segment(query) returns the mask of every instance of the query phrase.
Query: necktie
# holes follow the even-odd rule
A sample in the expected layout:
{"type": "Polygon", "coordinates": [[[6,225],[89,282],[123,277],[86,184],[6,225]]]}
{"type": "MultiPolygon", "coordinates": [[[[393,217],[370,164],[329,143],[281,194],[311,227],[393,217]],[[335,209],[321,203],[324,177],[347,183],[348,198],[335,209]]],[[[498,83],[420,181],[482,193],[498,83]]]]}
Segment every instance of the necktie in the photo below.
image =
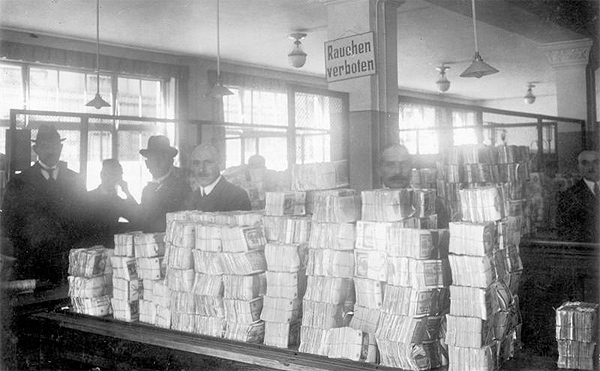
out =
{"type": "Polygon", "coordinates": [[[58,169],[46,168],[41,168],[42,174],[46,180],[52,180],[52,181],[56,180],[57,176],[56,172],[57,170],[58,169]]]}
{"type": "Polygon", "coordinates": [[[597,198],[600,197],[600,188],[597,181],[596,183],[595,181],[594,188],[594,193],[597,198]]]}

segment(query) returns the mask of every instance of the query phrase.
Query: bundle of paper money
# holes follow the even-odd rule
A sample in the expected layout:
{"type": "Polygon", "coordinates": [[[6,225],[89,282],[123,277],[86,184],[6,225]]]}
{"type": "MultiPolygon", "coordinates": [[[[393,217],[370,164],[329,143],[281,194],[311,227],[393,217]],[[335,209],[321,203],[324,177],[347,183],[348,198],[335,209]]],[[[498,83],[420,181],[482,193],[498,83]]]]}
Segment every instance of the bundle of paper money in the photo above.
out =
{"type": "Polygon", "coordinates": [[[365,307],[375,309],[380,309],[383,303],[384,289],[382,282],[375,280],[366,279],[357,277],[354,278],[354,283],[356,299],[356,304],[365,307]]]}
{"type": "Polygon", "coordinates": [[[353,250],[354,248],[356,237],[356,225],[349,223],[327,223],[313,222],[311,226],[311,230],[309,242],[309,248],[314,249],[348,250],[353,250]]]}
{"type": "Polygon", "coordinates": [[[374,308],[363,306],[357,303],[354,306],[354,310],[349,325],[353,329],[363,331],[364,333],[371,334],[375,333],[379,323],[381,312],[380,308],[374,308]]]}
{"type": "Polygon", "coordinates": [[[360,219],[361,211],[361,200],[360,196],[356,194],[350,195],[331,195],[321,196],[316,199],[312,216],[312,221],[317,222],[344,223],[351,223],[360,219]]]}
{"type": "Polygon", "coordinates": [[[310,327],[303,324],[300,331],[300,338],[301,340],[299,348],[299,352],[314,354],[323,356],[327,356],[329,351],[327,339],[328,339],[329,329],[320,328],[316,327],[310,327]]]}
{"type": "Polygon", "coordinates": [[[434,189],[416,188],[412,188],[412,203],[414,211],[413,216],[417,218],[424,218],[429,216],[435,214],[436,190],[434,189]]]}
{"type": "Polygon", "coordinates": [[[301,319],[302,313],[302,299],[297,298],[293,299],[277,297],[264,296],[262,311],[259,318],[267,322],[288,323],[297,322],[301,319]]]}
{"type": "Polygon", "coordinates": [[[387,261],[387,282],[392,285],[401,286],[406,286],[416,288],[431,288],[444,287],[450,285],[445,278],[449,275],[444,273],[450,269],[442,259],[421,260],[404,257],[396,257],[388,256],[387,261]]]}
{"type": "Polygon", "coordinates": [[[75,313],[79,313],[94,316],[104,316],[108,315],[112,312],[111,303],[111,298],[108,294],[103,296],[93,297],[83,297],[71,296],[70,298],[71,304],[75,313]]]}
{"type": "Polygon", "coordinates": [[[496,278],[495,270],[492,257],[488,256],[453,255],[452,254],[448,257],[452,274],[452,281],[454,285],[485,288],[491,285],[496,278]]]}
{"type": "Polygon", "coordinates": [[[173,313],[180,313],[195,314],[197,313],[195,295],[191,292],[175,291],[171,291],[170,303],[169,307],[173,313]]]}
{"type": "Polygon", "coordinates": [[[209,223],[196,224],[196,237],[195,248],[202,251],[211,252],[222,252],[221,236],[221,232],[222,226],[220,225],[209,223]]]}
{"type": "Polygon", "coordinates": [[[476,223],[495,221],[500,220],[505,217],[504,202],[504,198],[500,187],[482,187],[478,188],[470,188],[459,190],[461,205],[462,217],[464,221],[468,221],[476,223]]]}
{"type": "Polygon", "coordinates": [[[156,320],[155,324],[157,327],[169,329],[171,328],[171,312],[169,308],[167,307],[161,306],[157,304],[156,307],[156,320]]]}
{"type": "Polygon", "coordinates": [[[305,215],[306,211],[306,192],[301,192],[288,191],[286,192],[265,192],[265,214],[272,216],[290,216],[294,215],[299,216],[305,215]]]}
{"type": "Polygon", "coordinates": [[[201,273],[196,273],[195,276],[192,292],[197,295],[214,296],[223,296],[224,287],[223,280],[223,276],[219,275],[209,275],[201,273]]]}
{"type": "Polygon", "coordinates": [[[266,239],[271,242],[276,241],[290,244],[295,243],[299,244],[308,242],[310,237],[311,221],[310,217],[286,217],[265,215],[262,220],[266,239]]]}
{"type": "Polygon", "coordinates": [[[265,321],[264,344],[270,346],[281,348],[287,348],[297,346],[300,342],[300,321],[290,322],[271,322],[265,321]]]}
{"type": "Polygon", "coordinates": [[[250,275],[263,272],[266,270],[267,266],[263,251],[255,251],[257,250],[243,253],[222,253],[220,258],[224,274],[237,275],[250,275]]]}
{"type": "Polygon", "coordinates": [[[314,276],[343,277],[352,278],[354,274],[355,258],[351,251],[340,251],[325,249],[308,249],[309,254],[307,267],[306,269],[307,275],[314,276]]]}
{"type": "Polygon", "coordinates": [[[353,273],[355,277],[364,278],[380,281],[386,281],[388,278],[387,268],[388,269],[387,253],[384,251],[368,250],[354,249],[354,259],[355,269],[353,273]]]}
{"type": "Polygon", "coordinates": [[[152,287],[152,301],[159,306],[169,309],[170,305],[171,291],[167,285],[162,281],[155,281],[152,287]]]}
{"type": "Polygon", "coordinates": [[[182,269],[182,270],[194,268],[194,262],[192,252],[194,248],[184,247],[180,247],[173,245],[168,244],[167,253],[167,264],[169,268],[182,269]]]}
{"type": "Polygon", "coordinates": [[[136,261],[134,257],[122,256],[113,256],[110,258],[113,269],[113,279],[118,278],[126,280],[133,280],[138,279],[136,261]]]}
{"type": "Polygon", "coordinates": [[[498,369],[497,346],[496,341],[491,344],[480,348],[455,347],[457,346],[448,345],[449,371],[470,371],[474,370],[487,371],[493,371],[498,369]]]}
{"type": "Polygon", "coordinates": [[[143,282],[141,279],[137,279],[127,280],[115,277],[113,277],[113,297],[122,301],[131,302],[136,301],[142,298],[143,294],[143,282]]]}
{"type": "Polygon", "coordinates": [[[292,179],[291,186],[294,191],[321,190],[331,189],[347,187],[349,184],[348,159],[338,161],[308,164],[295,164],[292,168],[292,179]]]}
{"type": "Polygon", "coordinates": [[[117,234],[114,235],[115,255],[120,256],[131,256],[129,257],[135,256],[134,244],[134,240],[133,238],[135,234],[142,233],[140,232],[127,232],[129,233],[117,234]]]}
{"type": "Polygon", "coordinates": [[[165,282],[168,288],[173,291],[191,292],[193,290],[193,286],[195,277],[195,273],[194,269],[182,269],[167,267],[166,273],[165,282]]]}
{"type": "MultiPolygon", "coordinates": [[[[305,295],[307,288],[307,278],[305,270],[300,270],[296,272],[273,272],[266,270],[266,296],[294,299],[298,298],[302,299],[305,295]]],[[[309,279],[314,277],[309,277],[309,279]]]]}
{"type": "Polygon", "coordinates": [[[223,275],[224,291],[224,298],[230,299],[247,300],[251,300],[264,295],[267,288],[267,277],[263,272],[251,275],[244,276],[236,275],[223,275]]]}
{"type": "Polygon", "coordinates": [[[133,238],[134,256],[138,258],[146,258],[163,256],[165,253],[165,233],[134,233],[133,238]]]}
{"type": "Polygon", "coordinates": [[[287,244],[275,242],[271,242],[266,244],[264,252],[268,270],[276,272],[295,272],[306,267],[308,256],[307,244],[287,244]]]}
{"type": "MultiPolygon", "coordinates": [[[[435,340],[415,344],[411,343],[403,343],[384,339],[376,338],[378,347],[380,352],[380,364],[385,366],[397,368],[405,370],[424,371],[434,369],[443,365],[444,358],[439,341],[435,340]]],[[[468,370],[477,370],[473,368],[468,370]]]]}
{"type": "Polygon", "coordinates": [[[68,282],[69,286],[68,291],[68,296],[73,297],[90,298],[99,297],[107,295],[112,295],[112,275],[102,275],[91,277],[68,276],[68,282]]]}
{"type": "Polygon", "coordinates": [[[453,222],[450,222],[449,227],[450,240],[449,249],[450,253],[462,255],[481,256],[489,255],[497,248],[498,232],[495,224],[491,222],[487,223],[453,222]]]}
{"type": "Polygon", "coordinates": [[[597,357],[596,342],[598,327],[598,310],[599,306],[597,303],[579,302],[564,302],[556,311],[556,335],[559,356],[557,364],[559,368],[571,368],[589,370],[593,370],[597,363],[594,362],[597,357]]]}
{"type": "Polygon", "coordinates": [[[477,348],[481,348],[492,343],[496,339],[494,325],[491,319],[485,320],[475,317],[462,317],[449,314],[446,316],[447,322],[447,330],[445,338],[446,344],[457,347],[477,348]]]}
{"type": "Polygon", "coordinates": [[[411,189],[376,189],[378,190],[366,191],[361,191],[362,205],[362,220],[386,222],[389,221],[399,221],[414,216],[415,212],[413,204],[413,193],[411,189]]]}
{"type": "Polygon", "coordinates": [[[435,316],[445,312],[449,309],[450,303],[449,288],[418,288],[390,285],[386,285],[384,298],[381,310],[386,313],[407,316],[435,316]]]}
{"type": "Polygon", "coordinates": [[[172,223],[168,242],[172,245],[177,247],[193,249],[195,247],[196,239],[196,231],[197,223],[189,221],[183,220],[176,220],[172,223]]]}
{"type": "Polygon", "coordinates": [[[196,315],[195,318],[195,323],[194,332],[199,334],[221,338],[224,336],[225,329],[226,323],[224,318],[209,316],[196,315]]]}
{"type": "Polygon", "coordinates": [[[262,344],[264,339],[265,325],[264,321],[257,321],[252,323],[226,322],[226,329],[224,334],[224,338],[237,341],[258,344],[262,344]]]}
{"type": "Polygon", "coordinates": [[[377,349],[375,342],[375,338],[370,334],[348,327],[334,328],[329,330],[328,339],[328,358],[341,358],[370,363],[376,363],[377,349]]]}
{"type": "Polygon", "coordinates": [[[70,276],[85,277],[93,277],[112,272],[112,266],[109,258],[114,255],[114,250],[108,249],[102,246],[94,246],[89,248],[85,248],[71,249],[69,253],[69,262],[68,273],[70,276]]]}
{"type": "Polygon", "coordinates": [[[262,225],[258,224],[254,226],[239,227],[241,226],[223,226],[221,229],[221,243],[223,252],[232,253],[237,253],[261,250],[263,249],[266,242],[262,225]]]}
{"type": "Polygon", "coordinates": [[[379,338],[402,343],[412,344],[438,339],[441,316],[414,317],[391,314],[383,312],[381,315],[379,325],[375,334],[379,338]]]}
{"type": "Polygon", "coordinates": [[[306,191],[306,215],[313,215],[317,203],[319,203],[321,198],[332,196],[352,196],[357,194],[356,190],[348,188],[337,188],[339,189],[317,190],[312,190],[306,191]]]}
{"type": "Polygon", "coordinates": [[[491,319],[495,312],[493,306],[493,293],[491,289],[450,285],[450,295],[451,299],[450,306],[450,312],[452,315],[468,317],[476,317],[484,320],[491,319]]]}
{"type": "Polygon", "coordinates": [[[319,302],[327,302],[337,304],[342,304],[348,302],[355,302],[355,297],[354,282],[352,278],[317,276],[307,276],[307,288],[303,299],[319,302]]]}
{"type": "Polygon", "coordinates": [[[410,184],[412,188],[435,188],[436,184],[437,176],[437,170],[434,168],[421,168],[419,169],[413,169],[411,173],[411,177],[410,184]]]}
{"type": "Polygon", "coordinates": [[[216,296],[194,295],[193,299],[195,303],[195,308],[196,314],[208,317],[212,317],[225,318],[225,309],[224,300],[222,296],[216,296]]]}
{"type": "Polygon", "coordinates": [[[139,317],[139,300],[132,301],[122,300],[113,297],[111,299],[111,303],[113,314],[114,319],[120,320],[128,322],[133,322],[138,321],[139,317]]]}
{"type": "Polygon", "coordinates": [[[156,305],[153,301],[149,300],[141,299],[139,302],[139,322],[147,323],[155,326],[156,320],[156,305]]]}
{"type": "Polygon", "coordinates": [[[166,272],[166,265],[162,256],[156,256],[158,257],[136,258],[136,260],[138,277],[142,279],[155,280],[164,279],[166,272]]]}
{"type": "Polygon", "coordinates": [[[217,252],[213,252],[203,251],[196,249],[192,251],[194,270],[199,273],[207,274],[212,275],[219,275],[223,274],[223,268],[221,262],[221,254],[217,252]]]}
{"type": "Polygon", "coordinates": [[[171,329],[184,332],[192,333],[195,331],[196,315],[192,313],[188,313],[171,311],[171,329]]]}
{"type": "Polygon", "coordinates": [[[303,311],[302,326],[315,327],[326,329],[337,327],[343,327],[348,325],[351,318],[348,315],[348,308],[343,304],[337,304],[326,302],[318,302],[305,299],[304,298],[302,307],[303,311]]]}
{"type": "Polygon", "coordinates": [[[225,317],[228,323],[234,322],[239,323],[251,323],[260,320],[261,312],[263,308],[263,297],[259,297],[249,300],[227,299],[228,298],[223,299],[225,310],[225,317]]]}

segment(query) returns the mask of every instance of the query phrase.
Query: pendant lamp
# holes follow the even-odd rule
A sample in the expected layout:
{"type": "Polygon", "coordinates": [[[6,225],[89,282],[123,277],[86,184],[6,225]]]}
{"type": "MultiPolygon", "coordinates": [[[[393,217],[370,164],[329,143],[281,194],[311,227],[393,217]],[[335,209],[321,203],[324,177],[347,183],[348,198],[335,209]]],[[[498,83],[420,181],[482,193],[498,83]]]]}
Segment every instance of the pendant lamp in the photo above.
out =
{"type": "Polygon", "coordinates": [[[475,4],[475,0],[471,0],[472,4],[473,24],[474,35],[475,45],[475,53],[472,64],[459,76],[462,77],[473,77],[480,78],[483,76],[494,74],[500,71],[485,63],[479,53],[477,41],[476,15],[475,4]]]}
{"type": "Polygon", "coordinates": [[[216,82],[212,88],[205,95],[205,97],[209,97],[213,98],[218,99],[222,98],[224,96],[233,94],[229,89],[222,85],[220,78],[220,22],[219,17],[220,13],[219,4],[219,0],[217,0],[217,78],[216,82]]]}
{"type": "Polygon", "coordinates": [[[100,95],[100,73],[99,68],[100,70],[99,63],[99,28],[100,30],[99,21],[99,16],[100,8],[99,4],[100,0],[97,0],[96,14],[97,18],[96,36],[96,59],[97,87],[97,91],[95,97],[89,102],[85,105],[88,106],[93,107],[99,110],[104,107],[110,107],[110,104],[103,99],[100,95]]]}

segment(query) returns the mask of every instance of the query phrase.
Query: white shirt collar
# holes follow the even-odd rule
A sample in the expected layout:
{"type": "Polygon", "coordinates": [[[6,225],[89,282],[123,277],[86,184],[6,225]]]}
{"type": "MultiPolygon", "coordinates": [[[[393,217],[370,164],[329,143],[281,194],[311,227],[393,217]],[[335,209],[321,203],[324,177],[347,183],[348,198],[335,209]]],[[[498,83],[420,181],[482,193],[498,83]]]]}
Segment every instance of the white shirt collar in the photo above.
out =
{"type": "Polygon", "coordinates": [[[222,177],[220,174],[217,179],[212,183],[207,186],[203,187],[200,187],[201,191],[201,193],[205,195],[209,195],[213,190],[222,177]]]}
{"type": "MultiPolygon", "coordinates": [[[[588,187],[591,191],[593,194],[594,192],[594,188],[596,183],[592,181],[588,180],[584,178],[583,179],[584,181],[588,187]]],[[[598,196],[600,195],[595,195],[598,196]]]]}
{"type": "Polygon", "coordinates": [[[167,173],[161,177],[157,179],[153,179],[153,182],[160,184],[170,175],[173,169],[173,167],[171,167],[167,173]]]}

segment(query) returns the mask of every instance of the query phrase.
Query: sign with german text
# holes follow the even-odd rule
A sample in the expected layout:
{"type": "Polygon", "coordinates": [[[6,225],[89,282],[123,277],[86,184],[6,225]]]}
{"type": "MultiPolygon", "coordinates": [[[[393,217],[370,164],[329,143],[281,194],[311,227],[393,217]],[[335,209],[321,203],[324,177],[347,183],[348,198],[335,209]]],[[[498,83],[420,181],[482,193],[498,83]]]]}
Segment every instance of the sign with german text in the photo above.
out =
{"type": "Polygon", "coordinates": [[[369,32],[329,41],[324,43],[325,53],[325,64],[327,83],[331,82],[375,74],[376,72],[376,66],[374,44],[374,32],[369,32]]]}

